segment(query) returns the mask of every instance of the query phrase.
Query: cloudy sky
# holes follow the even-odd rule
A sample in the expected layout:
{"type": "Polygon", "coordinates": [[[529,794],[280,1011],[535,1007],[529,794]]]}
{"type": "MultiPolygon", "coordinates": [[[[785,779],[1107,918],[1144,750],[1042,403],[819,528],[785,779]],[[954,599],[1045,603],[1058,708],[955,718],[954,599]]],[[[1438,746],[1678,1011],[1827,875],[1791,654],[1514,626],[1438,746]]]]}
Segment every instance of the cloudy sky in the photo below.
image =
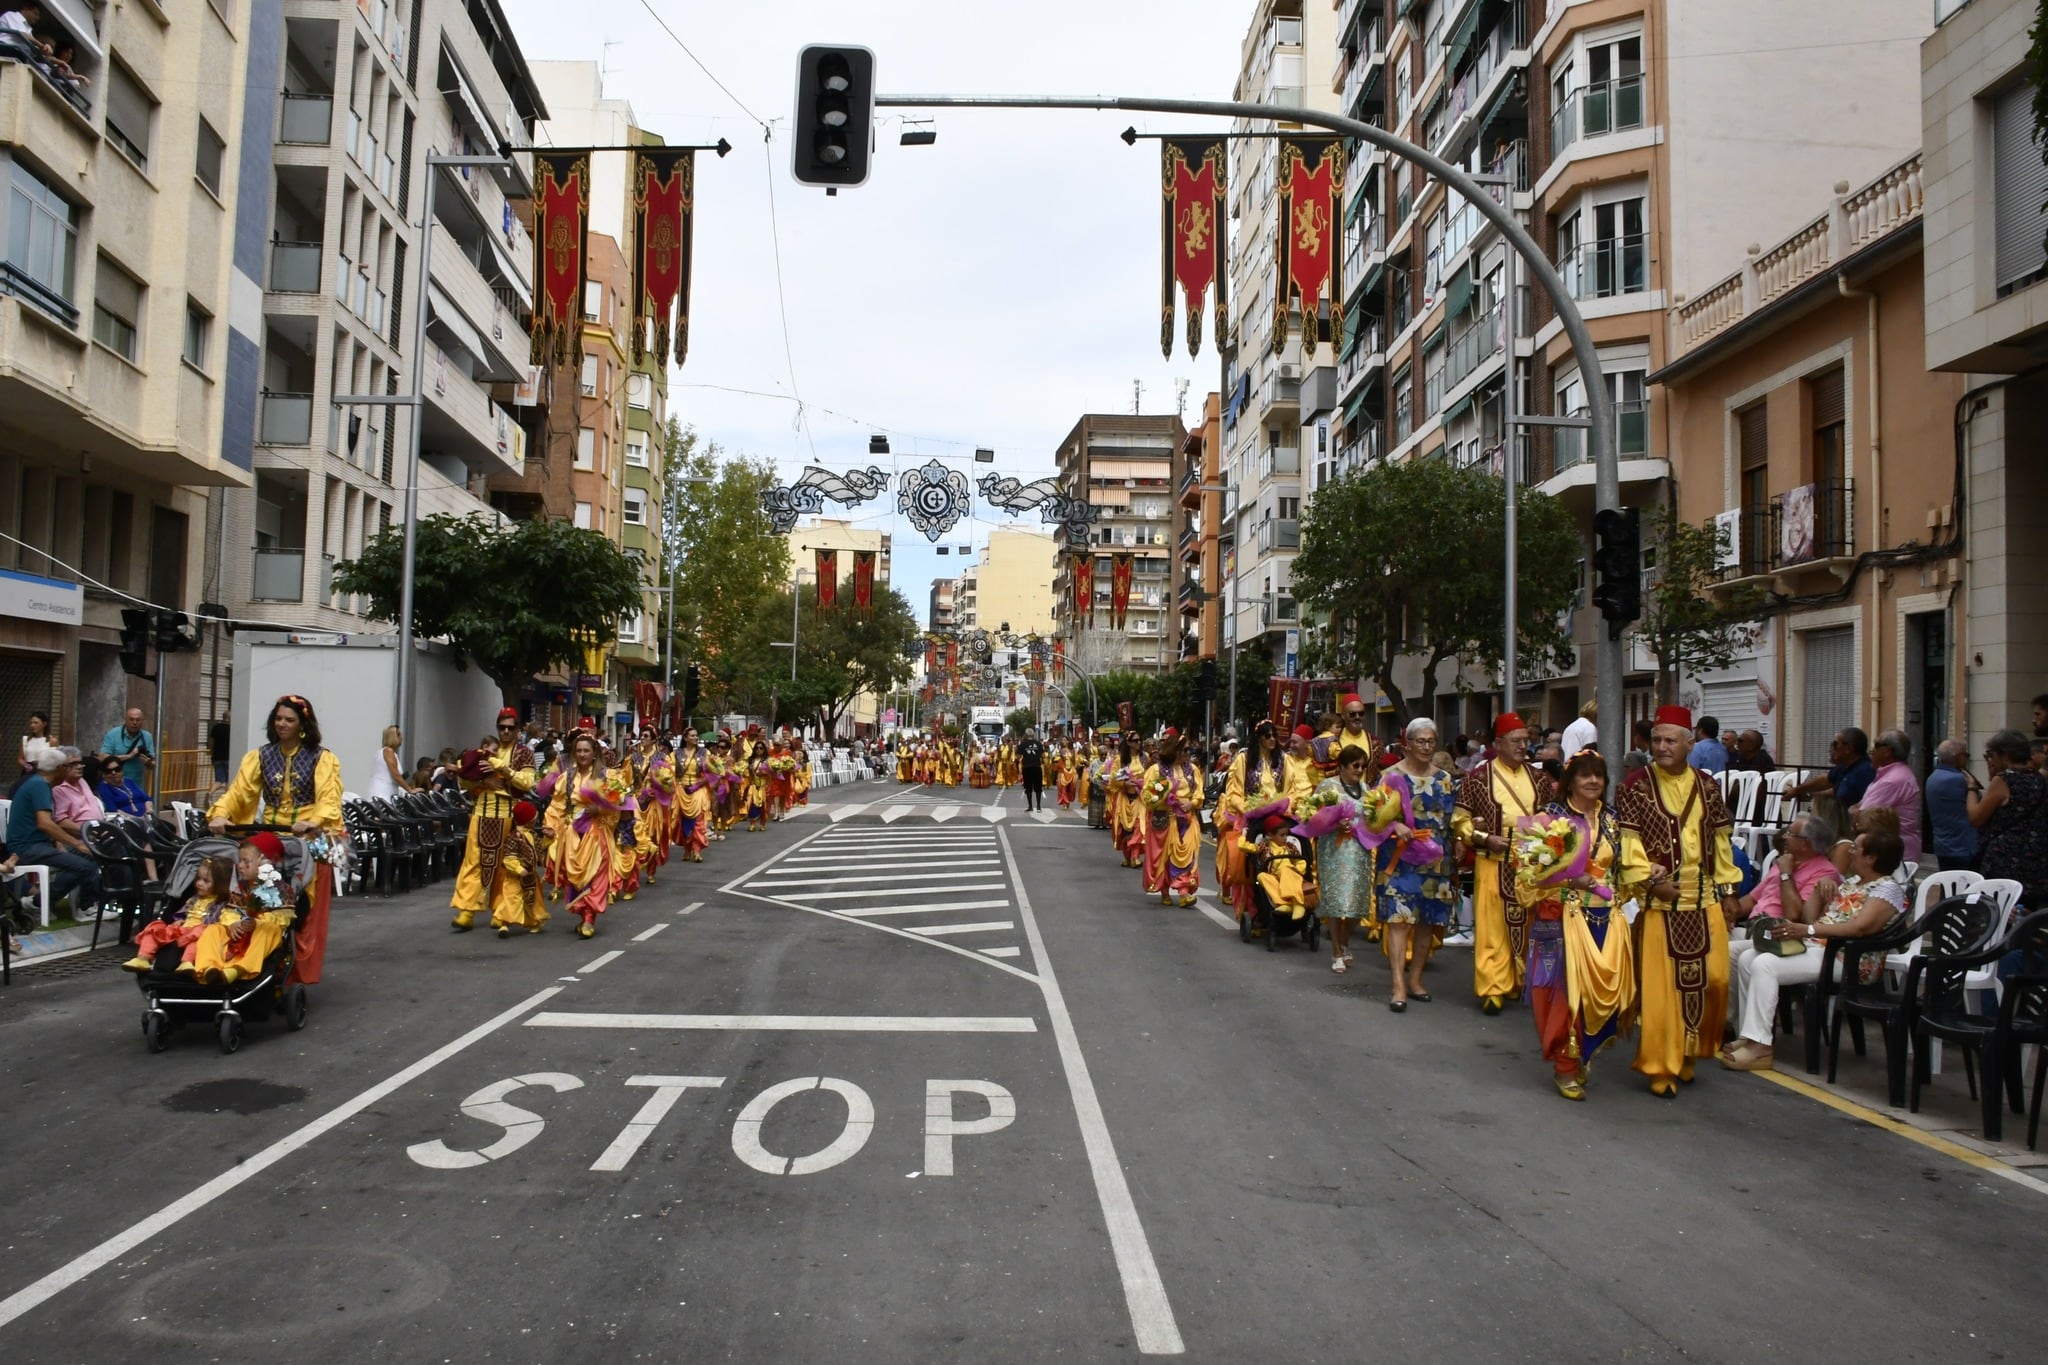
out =
{"type": "MultiPolygon", "coordinates": [[[[813,460],[835,471],[866,464],[869,431],[889,433],[895,471],[937,457],[975,477],[973,447],[996,449],[995,470],[1027,478],[1051,472],[1054,448],[1083,412],[1131,412],[1138,383],[1145,413],[1174,412],[1183,379],[1189,418],[1219,381],[1216,355],[1207,338],[1200,358],[1163,360],[1158,347],[1159,210],[1156,143],[1127,147],[1117,136],[1134,118],[1105,112],[952,111],[936,113],[936,146],[899,147],[900,113],[885,113],[869,183],[833,198],[791,180],[789,137],[797,51],[808,42],[857,42],[875,50],[882,92],[1114,94],[1229,99],[1253,0],[1048,0],[1001,6],[974,0],[730,3],[642,0],[502,0],[528,58],[602,61],[607,96],[629,100],[641,125],[674,142],[733,143],[727,159],[701,158],[690,355],[671,381],[671,410],[725,448],[771,459],[792,476],[813,460]]],[[[853,511],[856,519],[894,530],[893,582],[923,615],[930,579],[959,568],[893,512],[894,492],[853,511]]],[[[1140,131],[1196,129],[1198,121],[1138,116],[1140,131]]],[[[955,529],[946,545],[978,541],[1000,521],[955,529]]]]}

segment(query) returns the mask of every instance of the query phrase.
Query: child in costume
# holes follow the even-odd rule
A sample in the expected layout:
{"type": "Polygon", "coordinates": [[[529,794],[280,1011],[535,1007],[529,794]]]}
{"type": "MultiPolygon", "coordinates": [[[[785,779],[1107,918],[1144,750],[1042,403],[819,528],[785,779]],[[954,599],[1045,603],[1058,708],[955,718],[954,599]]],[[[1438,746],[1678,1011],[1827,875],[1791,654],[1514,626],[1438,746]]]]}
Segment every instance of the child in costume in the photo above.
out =
{"type": "Polygon", "coordinates": [[[226,918],[230,924],[241,918],[232,901],[235,869],[234,861],[220,856],[203,860],[196,869],[192,895],[185,903],[176,921],[153,921],[139,932],[135,941],[136,956],[123,964],[125,970],[143,974],[151,970],[159,953],[170,946],[180,946],[183,950],[178,972],[194,974],[197,945],[203,929],[226,918]]]}
{"type": "Polygon", "coordinates": [[[233,900],[238,914],[231,922],[227,915],[201,930],[193,950],[196,976],[207,985],[228,985],[260,974],[264,961],[281,944],[295,917],[295,909],[281,870],[284,860],[283,843],[275,833],[262,830],[241,843],[236,860],[237,887],[233,900]]]}

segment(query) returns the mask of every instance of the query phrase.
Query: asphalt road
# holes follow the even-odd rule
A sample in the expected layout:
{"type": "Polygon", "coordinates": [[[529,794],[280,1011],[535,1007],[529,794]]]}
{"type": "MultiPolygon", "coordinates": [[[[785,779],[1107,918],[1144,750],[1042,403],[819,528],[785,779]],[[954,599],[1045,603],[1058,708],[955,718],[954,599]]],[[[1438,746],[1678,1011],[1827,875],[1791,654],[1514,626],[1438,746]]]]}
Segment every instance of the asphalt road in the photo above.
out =
{"type": "Polygon", "coordinates": [[[0,1192],[0,1347],[10,1362],[295,1358],[361,1361],[1033,1361],[1182,1353],[1197,1360],[1992,1360],[2038,1356],[2038,1232],[2048,1200],[1783,1089],[1710,1066],[1673,1102],[1652,1098],[1613,1051],[1595,1065],[1590,1101],[1567,1104],[1552,1092],[1525,1011],[1485,1019],[1469,1002],[1469,957],[1448,951],[1430,978],[1436,1001],[1391,1015],[1376,952],[1343,978],[1296,944],[1250,949],[1201,912],[1159,906],[1078,816],[1043,822],[970,791],[939,793],[859,786],[764,834],[739,833],[605,916],[587,944],[559,916],[546,934],[507,941],[448,932],[444,884],[402,899],[338,902],[326,972],[305,1032],[259,1023],[233,1057],[197,1029],[146,1055],[134,983],[121,972],[25,973],[0,998],[1,1129],[11,1178],[0,1192]]]}

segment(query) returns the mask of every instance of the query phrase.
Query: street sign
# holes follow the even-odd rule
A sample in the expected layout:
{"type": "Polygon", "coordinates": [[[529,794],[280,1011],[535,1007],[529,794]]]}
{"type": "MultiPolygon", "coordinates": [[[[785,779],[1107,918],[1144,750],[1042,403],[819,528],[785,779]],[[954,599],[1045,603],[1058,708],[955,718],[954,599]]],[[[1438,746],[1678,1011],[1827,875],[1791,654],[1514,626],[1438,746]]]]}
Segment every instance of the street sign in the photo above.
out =
{"type": "Polygon", "coordinates": [[[1284,676],[1292,679],[1298,676],[1298,660],[1300,641],[1300,633],[1298,629],[1290,629],[1285,632],[1285,651],[1284,676]]]}

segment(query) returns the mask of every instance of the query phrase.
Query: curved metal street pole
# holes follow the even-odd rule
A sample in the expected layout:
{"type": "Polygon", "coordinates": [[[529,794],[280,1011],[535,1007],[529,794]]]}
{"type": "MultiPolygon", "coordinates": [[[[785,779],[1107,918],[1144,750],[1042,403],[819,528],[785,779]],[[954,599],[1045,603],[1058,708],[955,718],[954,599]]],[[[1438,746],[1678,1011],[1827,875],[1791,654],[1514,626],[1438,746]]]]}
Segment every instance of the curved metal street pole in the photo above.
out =
{"type": "MultiPolygon", "coordinates": [[[[998,108],[1104,110],[1177,114],[1306,124],[1367,142],[1427,171],[1459,193],[1498,229],[1551,299],[1585,381],[1591,426],[1587,436],[1595,467],[1595,510],[1619,509],[1619,474],[1614,441],[1613,410],[1596,349],[1583,318],[1557,270],[1507,208],[1461,170],[1423,148],[1369,123],[1318,110],[1250,102],[1108,97],[891,95],[876,97],[878,108],[998,108]]],[[[1618,778],[1625,737],[1622,642],[1603,630],[1596,646],[1597,731],[1613,777],[1618,778]]]]}

